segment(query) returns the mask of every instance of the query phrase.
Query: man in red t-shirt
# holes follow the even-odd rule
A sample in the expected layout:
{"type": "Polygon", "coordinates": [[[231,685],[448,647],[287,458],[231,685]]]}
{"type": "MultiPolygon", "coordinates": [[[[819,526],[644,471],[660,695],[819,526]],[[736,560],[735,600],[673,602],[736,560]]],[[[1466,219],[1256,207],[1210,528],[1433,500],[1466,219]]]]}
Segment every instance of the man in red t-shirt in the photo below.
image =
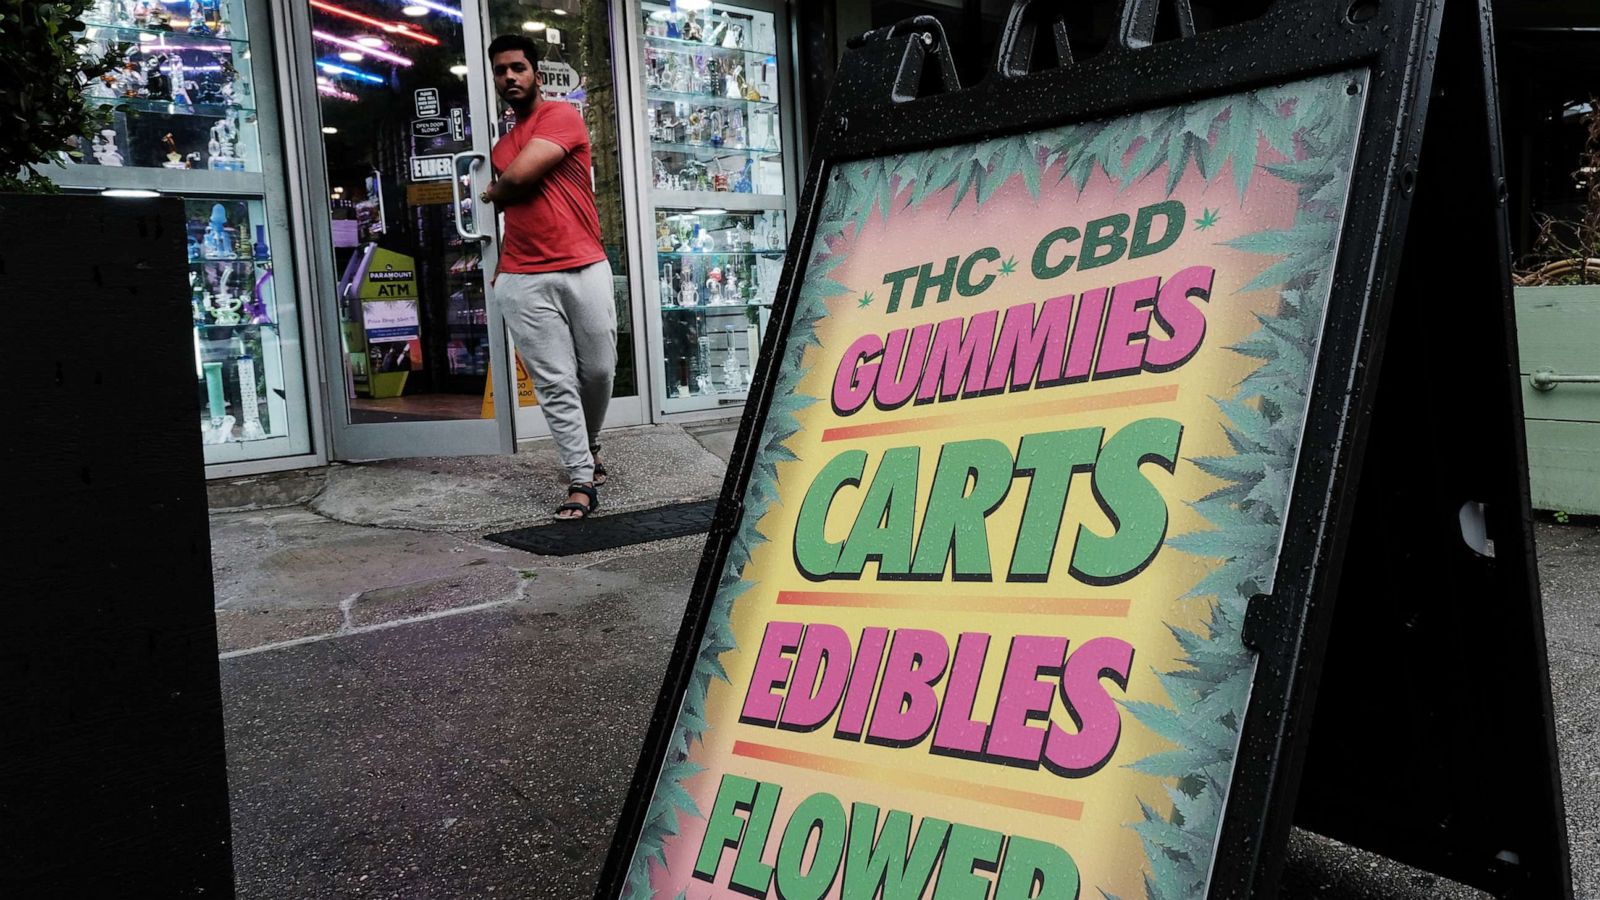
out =
{"type": "Polygon", "coordinates": [[[591,144],[582,117],[570,104],[541,101],[537,44],[522,35],[502,35],[490,43],[488,50],[498,95],[516,112],[516,125],[495,144],[491,160],[497,178],[480,197],[504,213],[504,233],[494,287],[518,351],[528,371],[570,481],[568,498],[554,513],[559,520],[584,518],[599,505],[596,487],[605,481],[605,468],[598,463],[599,435],[611,394],[616,360],[616,318],[610,265],[603,249],[591,178],[591,144]]]}

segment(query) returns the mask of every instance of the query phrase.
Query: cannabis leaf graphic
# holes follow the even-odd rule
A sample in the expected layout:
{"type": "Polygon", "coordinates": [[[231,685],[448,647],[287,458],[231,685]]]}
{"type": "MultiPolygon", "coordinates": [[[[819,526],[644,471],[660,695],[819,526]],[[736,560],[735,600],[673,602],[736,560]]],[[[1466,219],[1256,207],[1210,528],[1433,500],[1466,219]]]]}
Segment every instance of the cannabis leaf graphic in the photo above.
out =
{"type": "Polygon", "coordinates": [[[1218,211],[1207,208],[1201,218],[1195,220],[1195,228],[1202,231],[1207,230],[1216,225],[1219,220],[1218,211]]]}
{"type": "Polygon", "coordinates": [[[1002,264],[998,273],[1002,276],[1008,276],[1016,271],[1017,264],[1015,258],[1012,256],[1006,259],[1002,264]]]}
{"type": "Polygon", "coordinates": [[[874,303],[874,298],[872,292],[865,292],[858,302],[858,309],[864,309],[869,307],[874,303]]]}

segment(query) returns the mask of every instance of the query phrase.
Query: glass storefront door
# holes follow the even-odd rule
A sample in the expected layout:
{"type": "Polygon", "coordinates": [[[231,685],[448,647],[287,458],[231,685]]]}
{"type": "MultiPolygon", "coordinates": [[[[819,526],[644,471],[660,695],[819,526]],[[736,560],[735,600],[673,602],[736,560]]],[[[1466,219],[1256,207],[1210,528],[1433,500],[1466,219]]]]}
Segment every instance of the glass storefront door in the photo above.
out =
{"type": "MultiPolygon", "coordinates": [[[[638,214],[625,201],[621,123],[626,122],[627,93],[613,48],[619,47],[620,11],[615,0],[485,0],[489,37],[519,32],[539,45],[543,101],[568,103],[581,112],[591,140],[592,180],[604,247],[611,265],[618,326],[617,366],[606,426],[639,424],[645,421],[644,394],[642,326],[635,314],[633,279],[632,236],[639,228],[632,216],[638,214]]],[[[517,410],[516,431],[519,439],[547,432],[535,397],[524,395],[517,410]]],[[[509,109],[501,105],[497,134],[503,134],[516,123],[509,109]]]]}
{"type": "Polygon", "coordinates": [[[494,127],[478,5],[458,0],[300,0],[301,51],[297,61],[303,94],[315,97],[310,135],[321,139],[321,153],[308,152],[312,184],[328,186],[317,236],[324,277],[323,339],[334,456],[342,459],[500,453],[512,450],[511,404],[494,402],[512,391],[504,327],[487,291],[496,258],[492,214],[473,199],[487,184],[494,127]]]}

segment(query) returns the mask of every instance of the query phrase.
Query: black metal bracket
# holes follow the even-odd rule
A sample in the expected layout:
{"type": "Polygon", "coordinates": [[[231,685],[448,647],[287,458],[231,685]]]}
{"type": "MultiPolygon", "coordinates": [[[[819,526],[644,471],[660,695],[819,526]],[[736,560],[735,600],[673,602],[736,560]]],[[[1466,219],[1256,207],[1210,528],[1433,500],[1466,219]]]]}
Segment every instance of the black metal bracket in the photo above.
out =
{"type": "Polygon", "coordinates": [[[1035,65],[1034,56],[1042,31],[1047,32],[1056,57],[1056,67],[1070,66],[1074,60],[1069,40],[1065,16],[1068,0],[1015,0],[1002,29],[994,71],[1003,77],[1022,77],[1045,67],[1035,65]]]}
{"type": "Polygon", "coordinates": [[[904,20],[893,25],[867,32],[848,42],[852,49],[881,49],[888,52],[878,54],[882,63],[894,65],[894,75],[885,80],[891,84],[891,99],[897,103],[907,102],[926,95],[928,63],[931,58],[938,81],[938,91],[928,93],[954,92],[962,88],[942,25],[934,16],[923,15],[904,20]]]}
{"type": "MultiPolygon", "coordinates": [[[[1130,48],[1147,47],[1154,43],[1160,10],[1167,0],[1125,0],[1119,19],[1118,39],[1123,47],[1130,48]]],[[[1169,0],[1176,19],[1180,37],[1191,38],[1197,34],[1192,8],[1189,0],[1169,0]]]]}

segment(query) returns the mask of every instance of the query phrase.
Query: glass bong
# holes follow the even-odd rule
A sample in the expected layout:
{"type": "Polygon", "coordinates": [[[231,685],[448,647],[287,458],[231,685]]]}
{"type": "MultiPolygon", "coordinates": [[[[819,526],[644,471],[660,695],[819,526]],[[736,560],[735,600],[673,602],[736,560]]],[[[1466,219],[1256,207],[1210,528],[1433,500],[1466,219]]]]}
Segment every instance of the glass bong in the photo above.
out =
{"type": "Polygon", "coordinates": [[[95,160],[102,166],[120,167],[125,163],[116,143],[116,134],[114,129],[102,129],[92,140],[92,150],[95,160]]]}
{"type": "Polygon", "coordinates": [[[726,338],[725,355],[722,366],[723,370],[723,384],[730,390],[740,390],[744,384],[742,369],[738,359],[735,344],[735,327],[729,324],[726,328],[726,338]]]}
{"type": "Polygon", "coordinates": [[[699,393],[708,394],[712,392],[710,374],[710,338],[702,334],[698,339],[698,349],[695,369],[696,373],[695,380],[699,393]]]}
{"type": "Polygon", "coordinates": [[[698,288],[694,280],[692,268],[686,265],[681,275],[681,281],[678,300],[678,305],[685,308],[693,308],[699,306],[699,297],[698,288]]]}
{"type": "Polygon", "coordinates": [[[217,203],[213,205],[209,223],[202,242],[203,255],[209,259],[229,258],[235,254],[232,241],[227,235],[225,229],[227,222],[226,210],[223,204],[217,203]]]}
{"type": "Polygon", "coordinates": [[[208,168],[213,170],[236,171],[244,171],[245,163],[239,156],[237,143],[239,135],[239,130],[235,122],[235,114],[230,112],[227,116],[219,120],[211,127],[208,142],[208,151],[209,155],[208,168]]]}
{"type": "Polygon", "coordinates": [[[669,262],[663,265],[659,286],[661,302],[665,305],[672,305],[675,299],[676,283],[673,264],[669,262]]]}
{"type": "Polygon", "coordinates": [[[707,305],[714,306],[723,305],[723,275],[720,266],[712,266],[708,272],[706,280],[706,293],[707,305]]]}

